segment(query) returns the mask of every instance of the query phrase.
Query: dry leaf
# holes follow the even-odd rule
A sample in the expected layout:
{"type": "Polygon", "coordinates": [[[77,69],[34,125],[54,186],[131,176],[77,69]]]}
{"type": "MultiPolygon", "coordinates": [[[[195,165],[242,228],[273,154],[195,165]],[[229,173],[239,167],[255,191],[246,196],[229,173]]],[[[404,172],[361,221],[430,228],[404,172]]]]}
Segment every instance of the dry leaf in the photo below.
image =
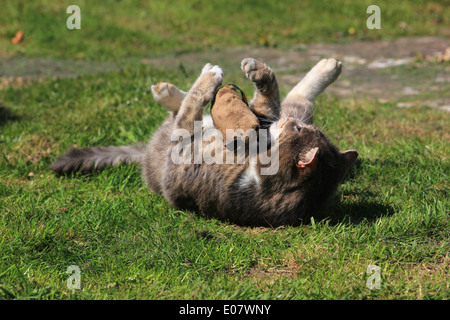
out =
{"type": "Polygon", "coordinates": [[[13,44],[17,44],[19,43],[23,40],[24,34],[24,32],[22,31],[17,31],[14,38],[11,39],[11,42],[15,43],[13,44]]]}

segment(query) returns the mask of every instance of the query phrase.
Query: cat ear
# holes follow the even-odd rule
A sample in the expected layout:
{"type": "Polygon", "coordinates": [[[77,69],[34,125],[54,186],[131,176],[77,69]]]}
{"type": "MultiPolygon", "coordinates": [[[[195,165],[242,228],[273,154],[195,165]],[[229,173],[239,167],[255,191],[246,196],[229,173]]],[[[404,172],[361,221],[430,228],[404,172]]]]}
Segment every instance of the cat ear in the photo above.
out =
{"type": "Polygon", "coordinates": [[[354,164],[358,156],[358,152],[355,150],[348,150],[341,153],[341,154],[346,163],[349,167],[354,164]]]}
{"type": "Polygon", "coordinates": [[[314,147],[316,148],[313,148],[305,155],[303,160],[299,160],[297,163],[297,166],[301,168],[312,167],[314,166],[317,160],[317,157],[319,148],[318,147],[314,147]]]}

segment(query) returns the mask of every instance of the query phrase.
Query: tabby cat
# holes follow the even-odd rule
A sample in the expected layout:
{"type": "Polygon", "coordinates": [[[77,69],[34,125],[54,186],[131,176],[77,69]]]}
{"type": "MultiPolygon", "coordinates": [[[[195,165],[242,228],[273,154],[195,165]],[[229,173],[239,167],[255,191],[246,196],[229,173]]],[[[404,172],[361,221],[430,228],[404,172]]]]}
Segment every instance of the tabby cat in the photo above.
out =
{"type": "MultiPolygon", "coordinates": [[[[281,103],[276,79],[273,70],[263,63],[252,58],[247,58],[241,61],[241,68],[248,79],[254,82],[256,89],[248,107],[260,118],[269,121],[267,143],[269,153],[276,162],[276,170],[269,174],[260,174],[267,164],[260,161],[260,156],[253,157],[247,156],[243,163],[200,163],[193,161],[195,150],[191,149],[190,162],[174,163],[173,152],[185,139],[174,138],[174,133],[181,130],[194,137],[198,121],[202,123],[201,128],[203,132],[214,128],[210,115],[204,115],[204,109],[213,98],[223,80],[223,72],[219,66],[205,65],[200,76],[187,93],[168,82],[160,82],[151,87],[154,99],[169,110],[168,118],[155,132],[148,145],[105,147],[95,147],[70,150],[55,161],[51,167],[55,172],[62,174],[78,171],[88,171],[122,163],[138,162],[142,167],[143,177],[150,190],[164,196],[170,204],[179,209],[192,210],[205,217],[211,217],[241,225],[277,227],[283,225],[296,225],[309,222],[310,217],[317,213],[334,193],[359,154],[354,150],[340,152],[313,122],[313,103],[316,97],[340,75],[342,63],[334,59],[323,59],[292,89],[281,103]]],[[[200,144],[220,151],[226,147],[222,142],[207,139],[200,144]]]]}

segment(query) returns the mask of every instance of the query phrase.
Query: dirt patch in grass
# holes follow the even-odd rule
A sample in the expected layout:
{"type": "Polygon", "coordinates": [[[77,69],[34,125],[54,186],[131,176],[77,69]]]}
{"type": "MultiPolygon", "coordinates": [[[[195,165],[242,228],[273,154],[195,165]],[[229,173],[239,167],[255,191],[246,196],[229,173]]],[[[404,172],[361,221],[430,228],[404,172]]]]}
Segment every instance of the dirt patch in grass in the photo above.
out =
{"type": "Polygon", "coordinates": [[[287,91],[301,79],[311,67],[321,59],[327,57],[334,57],[344,62],[344,68],[340,79],[327,89],[327,93],[343,98],[357,98],[366,97],[382,102],[396,102],[398,107],[427,106],[450,111],[450,63],[446,57],[450,50],[450,39],[441,37],[417,37],[378,41],[361,41],[337,44],[310,44],[298,45],[288,48],[260,47],[247,46],[233,47],[218,51],[212,51],[166,55],[156,58],[136,59],[132,57],[112,63],[77,60],[57,60],[53,59],[16,57],[0,58],[0,89],[10,86],[20,86],[34,80],[48,78],[74,77],[88,73],[96,73],[116,71],[130,63],[141,63],[167,67],[180,71],[180,77],[185,77],[187,71],[196,73],[207,62],[219,64],[223,67],[225,74],[239,70],[241,60],[246,57],[253,57],[264,61],[275,70],[281,90],[287,91]]]}
{"type": "Polygon", "coordinates": [[[8,155],[7,153],[7,158],[10,162],[17,158],[25,159],[35,165],[41,161],[45,157],[53,156],[57,150],[55,142],[50,139],[46,136],[44,136],[37,134],[32,134],[23,139],[8,155]]]}
{"type": "Polygon", "coordinates": [[[75,60],[62,60],[42,58],[29,58],[18,56],[13,57],[0,57],[0,90],[10,86],[21,86],[35,80],[50,78],[61,78],[74,77],[86,74],[93,74],[103,72],[109,72],[119,70],[118,66],[110,63],[102,62],[75,60]]]}
{"type": "Polygon", "coordinates": [[[236,47],[214,52],[188,53],[151,59],[144,59],[143,63],[170,66],[180,69],[180,75],[185,68],[200,69],[204,63],[209,62],[217,63],[223,66],[225,72],[239,68],[241,60],[246,57],[252,57],[264,61],[272,67],[275,71],[282,90],[288,90],[299,81],[313,65],[323,58],[334,57],[344,62],[344,67],[341,77],[326,92],[342,98],[356,98],[367,97],[375,99],[381,102],[395,102],[401,100],[398,107],[409,107],[419,105],[425,105],[450,111],[450,63],[443,60],[439,61],[438,57],[443,56],[450,49],[450,40],[446,38],[432,37],[419,37],[415,38],[404,38],[388,41],[364,41],[341,44],[305,44],[286,49],[263,47],[236,47]]]}

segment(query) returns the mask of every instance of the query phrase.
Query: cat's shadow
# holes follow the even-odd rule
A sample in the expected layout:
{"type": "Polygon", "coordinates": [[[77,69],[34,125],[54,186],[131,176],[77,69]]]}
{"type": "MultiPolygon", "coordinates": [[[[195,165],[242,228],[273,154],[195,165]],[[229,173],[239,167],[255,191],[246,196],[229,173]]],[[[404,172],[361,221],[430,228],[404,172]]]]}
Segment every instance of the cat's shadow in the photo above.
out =
{"type": "Polygon", "coordinates": [[[395,212],[393,207],[386,204],[367,201],[360,201],[356,203],[343,203],[337,200],[333,200],[326,211],[320,213],[316,220],[329,220],[331,225],[333,225],[341,223],[358,224],[364,221],[372,222],[381,217],[387,217],[393,215],[395,212]]]}
{"type": "Polygon", "coordinates": [[[0,104],[0,126],[2,126],[9,122],[19,121],[20,119],[20,117],[13,112],[11,110],[1,103],[0,104]]]}
{"type": "MultiPolygon", "coordinates": [[[[385,217],[393,215],[395,212],[394,208],[389,204],[376,202],[369,199],[374,199],[376,195],[372,192],[367,190],[363,190],[354,193],[350,192],[343,193],[343,197],[353,197],[357,196],[360,200],[355,203],[347,203],[340,201],[339,196],[334,197],[330,202],[326,209],[319,213],[316,220],[330,220],[330,224],[349,223],[354,224],[358,224],[364,221],[372,222],[381,217],[385,217]]],[[[357,176],[358,169],[362,166],[364,160],[358,159],[351,170],[349,172],[345,180],[351,180],[357,176]]]]}

